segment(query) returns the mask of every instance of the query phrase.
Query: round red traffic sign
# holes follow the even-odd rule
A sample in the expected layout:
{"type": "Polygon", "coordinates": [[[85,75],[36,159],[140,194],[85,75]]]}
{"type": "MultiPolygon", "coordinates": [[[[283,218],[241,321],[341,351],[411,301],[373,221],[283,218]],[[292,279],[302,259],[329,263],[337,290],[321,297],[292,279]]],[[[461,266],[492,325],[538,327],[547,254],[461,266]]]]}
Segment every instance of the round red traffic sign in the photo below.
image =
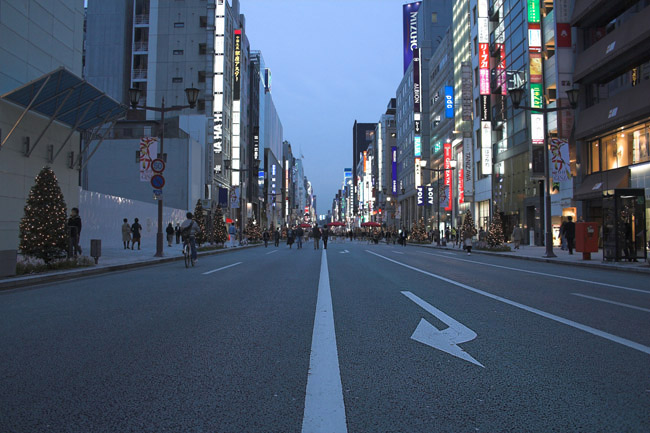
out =
{"type": "Polygon", "coordinates": [[[157,189],[161,189],[163,188],[165,184],[165,180],[163,176],[159,174],[155,174],[157,175],[152,176],[151,181],[150,180],[152,186],[157,189]]]}
{"type": "Polygon", "coordinates": [[[165,161],[159,158],[158,159],[154,159],[151,164],[152,171],[156,173],[161,173],[164,171],[165,167],[165,161]]]}

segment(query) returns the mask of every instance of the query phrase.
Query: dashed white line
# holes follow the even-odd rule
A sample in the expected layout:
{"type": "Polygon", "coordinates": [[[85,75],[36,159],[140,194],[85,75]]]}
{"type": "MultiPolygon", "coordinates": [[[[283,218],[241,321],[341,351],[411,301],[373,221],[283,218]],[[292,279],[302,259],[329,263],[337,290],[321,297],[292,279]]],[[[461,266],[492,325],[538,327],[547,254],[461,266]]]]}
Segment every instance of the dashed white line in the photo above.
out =
{"type": "Polygon", "coordinates": [[[336,341],[326,250],[322,250],[320,275],[311,349],[309,373],[307,381],[304,412],[302,428],[302,433],[347,433],[345,412],[336,341]]]}
{"type": "Polygon", "coordinates": [[[203,273],[203,275],[205,275],[212,274],[212,273],[232,267],[236,266],[242,263],[243,262],[239,262],[219,268],[209,271],[203,273]]]}
{"type": "Polygon", "coordinates": [[[648,309],[628,304],[618,302],[591,296],[578,293],[572,293],[572,296],[573,295],[598,301],[616,305],[629,308],[638,310],[646,312],[650,312],[650,309],[648,309]]]}
{"type": "Polygon", "coordinates": [[[277,252],[280,250],[274,250],[272,251],[265,254],[267,255],[272,254],[277,252]]]}
{"type": "Polygon", "coordinates": [[[398,254],[403,255],[404,253],[392,250],[392,252],[398,254]]]}
{"type": "Polygon", "coordinates": [[[645,353],[650,355],[650,347],[641,344],[573,321],[508,299],[464,284],[420,269],[397,261],[368,250],[365,251],[369,253],[391,262],[415,271],[449,283],[478,294],[507,304],[552,320],[572,327],[611,341],[645,353]]]}
{"type": "Polygon", "coordinates": [[[650,291],[622,286],[594,281],[581,279],[534,271],[527,270],[500,265],[459,258],[454,258],[442,256],[438,254],[431,253],[420,251],[420,253],[433,256],[449,258],[450,259],[492,267],[516,271],[526,273],[533,274],[562,279],[581,282],[603,286],[638,292],[650,294],[650,291]]]}

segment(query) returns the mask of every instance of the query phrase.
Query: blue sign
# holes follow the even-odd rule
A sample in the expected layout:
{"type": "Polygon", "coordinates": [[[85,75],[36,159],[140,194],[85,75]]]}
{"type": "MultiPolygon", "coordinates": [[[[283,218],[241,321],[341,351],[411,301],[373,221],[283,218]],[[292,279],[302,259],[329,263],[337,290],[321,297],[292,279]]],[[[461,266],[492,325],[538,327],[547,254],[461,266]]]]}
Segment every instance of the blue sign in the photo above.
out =
{"type": "Polygon", "coordinates": [[[163,176],[158,174],[152,176],[150,182],[153,187],[154,188],[159,189],[163,188],[165,184],[165,180],[163,176]]]}
{"type": "Polygon", "coordinates": [[[392,194],[395,195],[397,194],[397,148],[396,146],[392,146],[391,150],[392,166],[392,194]]]}
{"type": "Polygon", "coordinates": [[[454,90],[453,86],[445,86],[445,118],[454,118],[454,90]]]}
{"type": "Polygon", "coordinates": [[[420,157],[421,155],[421,137],[419,136],[415,136],[414,139],[414,156],[416,157],[420,157]]]}
{"type": "Polygon", "coordinates": [[[421,1],[403,5],[403,40],[404,62],[404,71],[405,73],[413,59],[413,49],[418,47],[417,34],[417,15],[421,1]]]}

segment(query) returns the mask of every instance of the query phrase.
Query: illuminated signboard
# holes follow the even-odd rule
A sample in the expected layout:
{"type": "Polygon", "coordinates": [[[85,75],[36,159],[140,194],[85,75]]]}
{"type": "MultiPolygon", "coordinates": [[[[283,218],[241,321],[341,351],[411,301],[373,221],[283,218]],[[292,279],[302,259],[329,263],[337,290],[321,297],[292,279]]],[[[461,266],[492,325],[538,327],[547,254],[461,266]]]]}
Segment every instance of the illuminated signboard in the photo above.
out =
{"type": "Polygon", "coordinates": [[[486,17],[482,17],[477,19],[478,27],[478,41],[482,43],[487,42],[489,42],[489,19],[486,17]]]}
{"type": "Polygon", "coordinates": [[[473,172],[474,166],[473,157],[473,153],[472,138],[463,138],[463,148],[464,164],[462,165],[464,177],[464,189],[465,195],[469,196],[473,196],[473,172]]]}
{"type": "Polygon", "coordinates": [[[414,154],[416,157],[420,157],[421,155],[421,137],[419,136],[415,136],[414,139],[414,154]]]}
{"type": "Polygon", "coordinates": [[[424,187],[422,186],[418,186],[417,189],[417,204],[418,206],[422,206],[425,204],[424,195],[424,187]]]}
{"type": "Polygon", "coordinates": [[[530,85],[531,97],[531,106],[534,108],[542,108],[543,101],[542,98],[543,98],[542,91],[542,84],[532,84],[530,85]]]}
{"type": "Polygon", "coordinates": [[[421,113],[422,111],[421,91],[420,68],[420,54],[419,49],[413,49],[413,91],[414,109],[414,113],[421,113]]]}
{"type": "Polygon", "coordinates": [[[453,86],[445,86],[445,118],[454,118],[454,90],[453,86]]]}
{"type": "Polygon", "coordinates": [[[544,144],[544,119],[543,114],[533,113],[531,116],[531,138],[533,144],[544,144]]]}
{"type": "Polygon", "coordinates": [[[492,173],[492,137],[491,122],[481,121],[481,168],[483,175],[487,175],[492,173]]]}
{"type": "Polygon", "coordinates": [[[413,50],[418,47],[417,35],[417,15],[421,1],[403,5],[403,53],[404,73],[407,70],[413,58],[413,50]]]}
{"type": "Polygon", "coordinates": [[[234,30],[234,72],[233,95],[233,100],[240,100],[240,93],[241,87],[240,83],[241,77],[241,29],[234,30]]]}
{"type": "Polygon", "coordinates": [[[415,158],[415,164],[414,168],[415,178],[415,185],[416,187],[421,185],[421,167],[420,163],[421,159],[419,158],[415,158]]]}
{"type": "Polygon", "coordinates": [[[392,166],[392,174],[391,172],[392,180],[392,194],[395,195],[397,194],[397,148],[398,147],[394,146],[391,148],[392,166]]]}
{"type": "Polygon", "coordinates": [[[491,119],[491,103],[490,96],[488,95],[480,95],[480,107],[481,111],[480,116],[481,120],[486,121],[492,120],[491,119]]]}
{"type": "Polygon", "coordinates": [[[443,149],[444,161],[444,168],[446,169],[444,172],[444,185],[446,186],[448,193],[448,204],[445,208],[446,211],[452,211],[452,182],[453,184],[452,175],[451,165],[452,155],[452,148],[451,143],[444,143],[443,149]]]}
{"type": "Polygon", "coordinates": [[[442,149],[442,142],[439,141],[434,144],[434,153],[437,153],[441,151],[442,149]]]}
{"type": "Polygon", "coordinates": [[[528,23],[540,23],[541,16],[540,9],[540,0],[527,0],[528,12],[528,23]]]}
{"type": "Polygon", "coordinates": [[[480,86],[479,91],[480,95],[489,95],[490,93],[490,70],[488,69],[483,69],[479,70],[479,72],[480,76],[479,77],[480,82],[479,84],[480,86]]]}

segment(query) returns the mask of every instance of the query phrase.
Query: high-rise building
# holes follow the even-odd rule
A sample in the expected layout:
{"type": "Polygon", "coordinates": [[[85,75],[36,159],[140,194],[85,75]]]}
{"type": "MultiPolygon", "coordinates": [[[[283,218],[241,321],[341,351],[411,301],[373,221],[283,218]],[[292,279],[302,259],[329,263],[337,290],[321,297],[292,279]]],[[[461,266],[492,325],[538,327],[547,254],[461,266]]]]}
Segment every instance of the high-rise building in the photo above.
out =
{"type": "Polygon", "coordinates": [[[359,123],[355,120],[353,127],[353,167],[353,180],[355,187],[355,191],[353,191],[353,213],[356,214],[359,208],[358,203],[359,192],[357,186],[358,180],[361,173],[357,171],[358,164],[363,158],[363,152],[367,150],[368,146],[374,138],[375,124],[373,123],[359,123]]]}

